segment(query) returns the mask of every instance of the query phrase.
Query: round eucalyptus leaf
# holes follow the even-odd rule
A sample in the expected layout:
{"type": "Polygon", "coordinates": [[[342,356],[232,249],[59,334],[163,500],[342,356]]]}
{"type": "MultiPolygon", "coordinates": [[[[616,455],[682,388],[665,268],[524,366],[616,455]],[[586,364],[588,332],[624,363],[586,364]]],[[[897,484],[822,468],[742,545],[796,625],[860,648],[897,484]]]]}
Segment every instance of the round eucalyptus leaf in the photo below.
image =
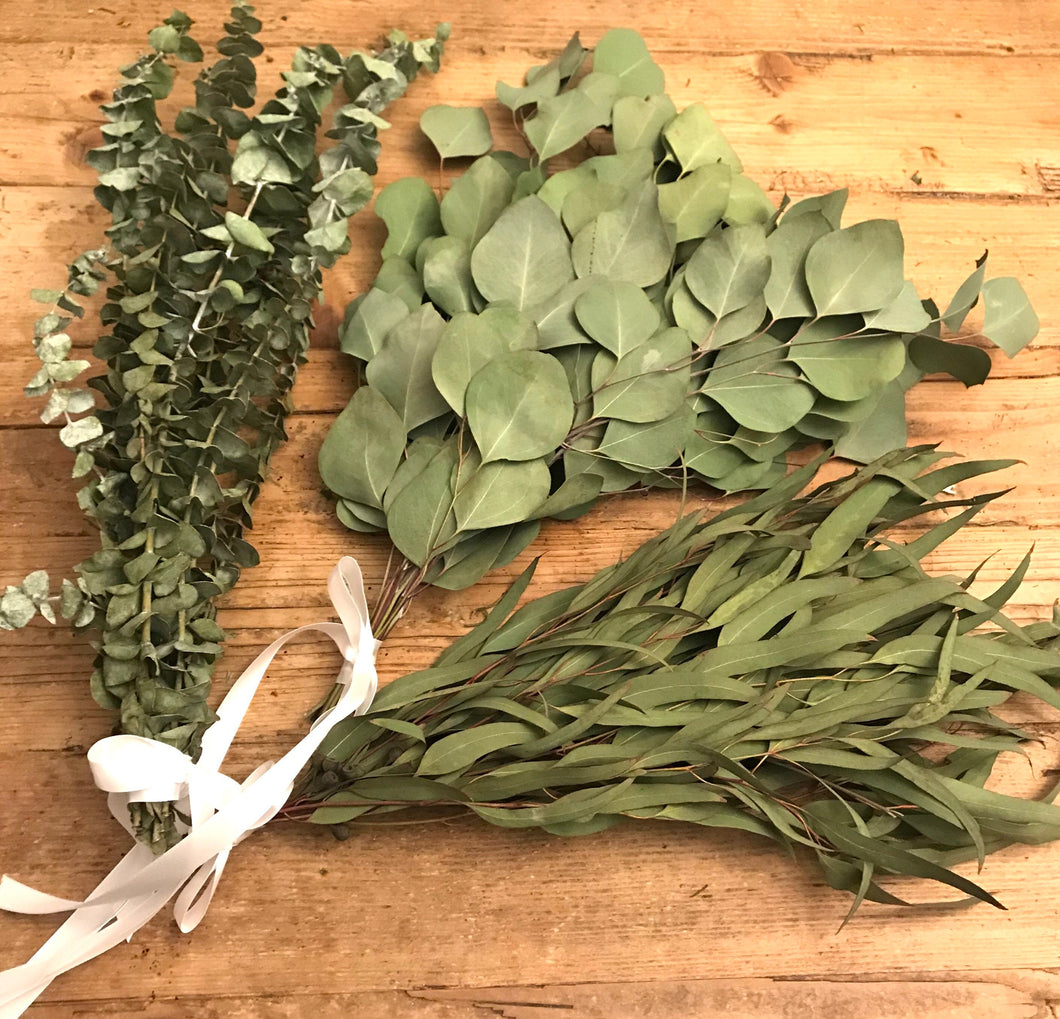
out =
{"type": "Polygon", "coordinates": [[[1038,334],[1040,323],[1020,282],[1013,277],[1001,277],[986,281],[982,289],[985,309],[983,328],[984,335],[1011,357],[1015,355],[1038,334]]]}
{"type": "Polygon", "coordinates": [[[457,107],[441,104],[426,108],[420,119],[420,128],[431,141],[442,159],[484,155],[492,146],[492,136],[488,119],[481,107],[457,107]]]}
{"type": "Polygon", "coordinates": [[[766,248],[771,260],[770,274],[764,290],[767,306],[776,319],[792,317],[814,317],[815,308],[805,276],[805,261],[810,248],[822,237],[834,229],[822,214],[812,211],[793,218],[789,214],[783,217],[777,227],[766,239],[766,248]]]}
{"type": "Polygon", "coordinates": [[[386,516],[379,510],[354,501],[340,498],[336,505],[336,514],[341,523],[349,529],[361,533],[375,533],[386,532],[386,516]]]}
{"type": "Polygon", "coordinates": [[[448,235],[463,239],[472,249],[508,207],[514,191],[515,181],[499,160],[491,156],[484,156],[476,161],[453,182],[440,204],[440,215],[443,228],[448,235]]]}
{"type": "Polygon", "coordinates": [[[615,28],[606,32],[598,42],[593,52],[593,71],[614,75],[620,82],[622,95],[643,97],[662,92],[665,85],[663,70],[652,59],[640,34],[631,29],[615,28]]]}
{"type": "Polygon", "coordinates": [[[540,304],[528,309],[528,313],[538,325],[538,348],[544,350],[589,343],[589,338],[579,325],[574,309],[578,298],[598,279],[590,276],[569,281],[552,296],[540,304]]]}
{"type": "Polygon", "coordinates": [[[540,160],[545,161],[563,152],[580,141],[596,127],[609,122],[610,108],[604,109],[599,97],[579,87],[538,101],[536,114],[524,122],[523,129],[527,139],[537,153],[540,160]]]}
{"type": "Polygon", "coordinates": [[[806,279],[818,316],[871,312],[888,306],[898,295],[904,284],[903,259],[904,244],[898,224],[893,221],[877,219],[864,222],[824,235],[810,249],[805,262],[806,279]]]}
{"type": "Polygon", "coordinates": [[[803,329],[790,343],[788,356],[801,370],[809,382],[823,395],[835,400],[848,401],[861,400],[900,374],[906,363],[906,346],[899,335],[834,335],[836,330],[843,330],[847,317],[820,319],[803,329]]]}
{"type": "Polygon", "coordinates": [[[602,181],[594,175],[591,179],[571,191],[563,201],[561,216],[563,225],[572,237],[602,213],[613,209],[619,206],[628,193],[625,189],[615,184],[602,181]]]}
{"type": "Polygon", "coordinates": [[[660,326],[660,314],[639,286],[626,282],[601,279],[595,281],[575,301],[574,308],[578,323],[591,338],[620,358],[649,339],[660,326]]]}
{"type": "Polygon", "coordinates": [[[610,421],[596,451],[628,467],[657,470],[668,467],[678,460],[694,432],[696,413],[686,401],[676,412],[661,420],[645,424],[614,420],[610,421]]]}
{"type": "Polygon", "coordinates": [[[663,134],[666,143],[684,173],[689,173],[701,167],[721,163],[728,165],[737,174],[742,171],[742,163],[702,103],[694,103],[682,110],[664,129],[663,134]]]}
{"type": "Polygon", "coordinates": [[[450,316],[472,310],[475,306],[470,266],[470,252],[465,242],[458,238],[445,236],[427,239],[423,246],[424,256],[422,275],[426,294],[441,311],[450,316]]]}
{"type": "Polygon", "coordinates": [[[456,524],[452,510],[454,497],[453,476],[460,456],[455,437],[437,447],[418,473],[409,477],[386,508],[387,526],[392,541],[399,551],[412,563],[422,567],[439,547],[456,534],[456,524]]]}
{"type": "Polygon", "coordinates": [[[374,211],[384,222],[387,228],[387,239],[383,246],[381,254],[384,259],[394,256],[412,261],[419,246],[426,238],[438,236],[443,232],[438,199],[429,184],[420,177],[408,177],[392,182],[381,190],[375,201],[374,211]]]}
{"type": "Polygon", "coordinates": [[[514,87],[498,81],[495,88],[497,99],[503,105],[514,112],[524,107],[538,103],[557,94],[560,88],[560,74],[558,66],[548,66],[541,69],[541,72],[523,87],[514,87]]]}
{"type": "Polygon", "coordinates": [[[695,298],[718,318],[745,307],[762,294],[770,275],[771,261],[767,248],[764,229],[760,225],[751,224],[714,232],[701,243],[685,267],[685,281],[695,298]]]}
{"type": "Polygon", "coordinates": [[[865,316],[865,327],[870,330],[900,333],[917,333],[928,328],[932,322],[932,317],[927,311],[918,295],[914,284],[907,280],[896,298],[887,307],[865,316]]]}
{"type": "Polygon", "coordinates": [[[661,184],[659,188],[659,205],[663,216],[674,225],[676,240],[681,242],[707,236],[724,216],[728,207],[733,178],[732,169],[723,162],[701,167],[673,182],[661,184]]]}
{"type": "Polygon", "coordinates": [[[584,162],[569,169],[559,171],[549,175],[537,192],[537,196],[549,206],[558,216],[562,211],[563,204],[570,193],[585,184],[598,179],[594,170],[584,162]]]}
{"type": "Polygon", "coordinates": [[[475,374],[467,388],[465,400],[466,416],[484,463],[496,460],[531,460],[550,454],[557,449],[570,428],[574,412],[573,402],[563,368],[555,358],[539,351],[514,351],[493,359],[475,374]]]}
{"type": "Polygon", "coordinates": [[[598,354],[593,367],[593,412],[595,417],[617,418],[625,421],[646,423],[662,420],[676,412],[688,396],[691,385],[690,376],[691,344],[687,334],[681,328],[669,328],[616,361],[610,354],[598,354]],[[598,375],[597,364],[602,368],[598,375]]]}
{"type": "Polygon", "coordinates": [[[462,464],[458,474],[454,511],[459,529],[465,531],[497,527],[516,523],[531,518],[548,498],[551,484],[551,474],[544,458],[515,462],[503,460],[477,464],[462,464]]]}
{"type": "Polygon", "coordinates": [[[761,333],[768,323],[766,302],[764,296],[757,296],[745,307],[728,314],[719,319],[709,338],[708,349],[715,349],[751,338],[761,333]]]}
{"type": "Polygon", "coordinates": [[[391,328],[410,314],[408,306],[401,298],[372,286],[348,316],[340,330],[340,347],[344,352],[367,362],[382,348],[385,337],[391,328]]]}
{"type": "Polygon", "coordinates": [[[750,178],[741,174],[733,175],[731,183],[728,202],[722,218],[731,226],[740,226],[753,223],[767,224],[776,214],[777,209],[761,187],[750,178]]]}
{"type": "Polygon", "coordinates": [[[613,141],[617,153],[639,148],[648,148],[656,156],[662,156],[661,138],[663,129],[676,115],[677,111],[670,97],[662,94],[643,97],[627,95],[620,98],[614,103],[612,114],[613,141]]]}

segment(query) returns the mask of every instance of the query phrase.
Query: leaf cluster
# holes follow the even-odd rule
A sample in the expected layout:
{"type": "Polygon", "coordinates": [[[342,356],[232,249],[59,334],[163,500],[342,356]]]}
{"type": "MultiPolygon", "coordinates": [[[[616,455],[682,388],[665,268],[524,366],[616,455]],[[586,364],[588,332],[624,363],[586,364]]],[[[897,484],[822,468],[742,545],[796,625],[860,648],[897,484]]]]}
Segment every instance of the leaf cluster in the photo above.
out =
{"type": "MultiPolygon", "coordinates": [[[[402,94],[422,66],[436,68],[448,27],[432,39],[414,42],[395,32],[380,53],[355,52],[343,58],[332,46],[300,47],[276,94],[252,114],[257,87],[255,59],[262,51],[252,6],[234,5],[216,61],[195,80],[195,104],[178,111],[172,131],[162,125],[160,105],[174,84],[170,60],[202,61],[202,51],[190,36],[191,20],[178,12],[148,35],[152,50],[122,72],[122,81],[104,110],[104,144],[87,157],[100,176],[95,196],[111,214],[107,248],[76,260],[64,292],[34,294],[55,307],[37,323],[35,343],[43,364],[26,394],[50,396],[43,418],[66,417],[60,439],[77,452],[74,475],[87,477],[78,502],[100,528],[101,548],[78,567],[76,625],[94,621],[102,630],[91,686],[97,702],[120,712],[123,731],[164,741],[196,757],[202,734],[215,717],[206,700],[224,634],[215,620],[215,599],[233,586],[243,568],[257,563],[257,553],[244,536],[272,454],[286,438],[284,423],[297,370],[306,358],[314,303],[320,296],[322,271],[348,249],[347,220],[371,198],[384,106],[402,94]],[[74,295],[89,295],[107,280],[94,354],[106,367],[81,390],[66,387],[89,363],[68,358],[72,342],[62,329],[83,312],[74,295]],[[345,97],[326,125],[325,116],[337,91],[345,97]]],[[[137,819],[144,840],[162,847],[176,836],[172,816],[145,806],[137,819]]],[[[8,595],[7,621],[29,619],[21,590],[8,595]]]]}
{"type": "Polygon", "coordinates": [[[898,451],[800,496],[823,457],[747,502],[708,520],[686,517],[586,583],[530,601],[513,612],[533,572],[528,570],[480,623],[425,670],[397,679],[380,692],[367,715],[341,723],[330,733],[312,772],[289,804],[286,815],[336,825],[415,807],[447,807],[508,828],[538,827],[558,835],[592,834],[632,817],[747,830],[816,857],[829,883],[862,899],[901,902],[877,882],[885,874],[932,878],[997,906],[991,894],[948,867],[1015,842],[1033,844],[1060,837],[1060,808],[984,789],[997,756],[1032,738],[994,713],[1017,690],[1060,708],[1060,617],[1021,628],[1000,612],[1028,568],[1027,558],[996,591],[980,599],[968,591],[973,577],[931,577],[921,561],[1001,492],[963,500],[945,495],[952,485],[1009,466],[1004,460],[948,464],[931,446],[898,451]],[[888,529],[922,518],[934,522],[914,541],[887,537],[888,529]]]}
{"type": "MultiPolygon", "coordinates": [[[[612,29],[589,55],[576,35],[559,58],[529,71],[521,88],[498,83],[497,98],[510,110],[529,146],[528,157],[493,151],[473,161],[440,200],[425,179],[407,178],[383,188],[374,207],[388,228],[381,269],[371,288],[348,306],[342,346],[363,368],[364,381],[333,426],[320,453],[321,478],[337,497],[341,522],[358,532],[386,531],[407,562],[388,594],[400,601],[424,583],[461,589],[514,556],[533,539],[544,517],[569,518],[587,510],[600,495],[640,486],[678,487],[691,478],[727,492],[764,488],[783,477],[787,452],[809,442],[832,442],[839,454],[865,462],[905,443],[905,391],[927,372],[946,371],[970,385],[984,380],[991,364],[985,350],[943,339],[942,326],[955,333],[981,294],[986,306],[984,334],[1012,355],[1035,335],[1038,323],[1018,282],[986,279],[982,260],[942,313],[904,277],[902,232],[888,219],[841,225],[845,190],[774,208],[701,103],[677,111],[639,34],[612,29]]],[[[421,123],[443,157],[479,154],[491,143],[483,110],[442,107],[426,111],[421,123]]],[[[384,632],[395,614],[383,604],[377,624],[384,632]]]]}

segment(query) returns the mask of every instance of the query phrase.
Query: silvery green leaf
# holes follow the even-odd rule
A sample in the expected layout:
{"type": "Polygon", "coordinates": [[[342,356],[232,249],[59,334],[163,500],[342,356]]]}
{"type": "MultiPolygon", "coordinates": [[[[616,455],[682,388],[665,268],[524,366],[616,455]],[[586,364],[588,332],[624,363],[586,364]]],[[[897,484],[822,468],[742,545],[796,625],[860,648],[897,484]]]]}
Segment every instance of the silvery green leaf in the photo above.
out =
{"type": "Polygon", "coordinates": [[[456,494],[453,507],[459,529],[465,531],[497,527],[518,523],[529,518],[548,498],[552,478],[544,458],[518,462],[498,461],[475,464],[473,460],[465,461],[458,470],[456,494]]]}
{"type": "Polygon", "coordinates": [[[475,532],[464,537],[446,551],[443,556],[444,569],[432,584],[446,590],[462,590],[474,584],[486,573],[507,564],[538,536],[541,524],[535,520],[497,528],[475,532]]]}
{"type": "Polygon", "coordinates": [[[429,184],[420,177],[408,177],[392,182],[381,190],[375,201],[374,210],[387,226],[387,238],[382,248],[381,255],[383,259],[396,256],[411,261],[422,242],[429,237],[439,236],[443,232],[438,200],[429,184]]]}
{"type": "Polygon", "coordinates": [[[628,194],[626,190],[614,184],[606,183],[594,177],[570,192],[563,201],[561,219],[569,235],[574,236],[587,225],[592,222],[602,213],[616,208],[628,194]]]}
{"type": "Polygon", "coordinates": [[[674,414],[685,401],[691,388],[690,374],[691,346],[687,333],[677,327],[664,330],[649,341],[633,349],[615,362],[605,354],[598,355],[593,369],[593,413],[595,417],[613,418],[633,422],[655,422],[674,414]],[[597,378],[596,364],[601,364],[603,370],[597,378]],[[611,364],[605,364],[602,358],[608,358],[611,364]]]}
{"type": "Polygon", "coordinates": [[[727,346],[720,350],[702,385],[702,392],[721,405],[727,413],[739,423],[757,431],[779,432],[791,427],[813,406],[815,391],[800,380],[795,366],[785,361],[785,345],[767,335],[762,335],[744,344],[727,346]]]}
{"type": "Polygon", "coordinates": [[[941,317],[944,324],[949,331],[954,333],[959,332],[969,311],[979,300],[985,278],[986,253],[977,262],[976,268],[960,286],[941,317]]]}
{"type": "Polygon", "coordinates": [[[6,592],[0,599],[0,616],[10,627],[19,628],[28,624],[37,615],[37,608],[32,600],[18,588],[6,592]]]}
{"type": "Polygon", "coordinates": [[[906,364],[906,347],[899,335],[844,335],[846,318],[833,319],[819,319],[805,328],[791,341],[788,358],[797,365],[811,384],[827,398],[844,401],[860,400],[869,396],[875,389],[897,377],[906,364]]]}
{"type": "Polygon", "coordinates": [[[531,349],[535,347],[536,331],[532,322],[513,308],[489,308],[480,314],[457,313],[445,326],[432,361],[432,376],[436,386],[457,415],[463,416],[465,412],[464,399],[467,387],[472,377],[491,360],[514,349],[531,349]]]}
{"type": "Polygon", "coordinates": [[[36,352],[41,361],[47,363],[55,363],[63,361],[69,354],[72,344],[70,337],[64,333],[54,333],[40,339],[36,344],[36,352]]]}
{"type": "Polygon", "coordinates": [[[741,309],[728,313],[718,320],[709,338],[707,349],[714,349],[751,338],[762,332],[767,324],[767,308],[764,296],[758,296],[741,309]]]}
{"type": "Polygon", "coordinates": [[[45,423],[50,423],[68,411],[68,392],[64,389],[53,389],[45,406],[40,415],[41,420],[45,423]]]}
{"type": "Polygon", "coordinates": [[[574,309],[579,325],[594,340],[619,358],[649,339],[659,327],[661,316],[645,295],[642,289],[634,284],[597,278],[575,301],[574,309]]]}
{"type": "Polygon", "coordinates": [[[724,477],[749,462],[748,458],[735,446],[722,438],[716,437],[709,428],[703,428],[697,423],[684,449],[682,459],[683,466],[711,481],[724,477]]]}
{"type": "Polygon", "coordinates": [[[651,150],[656,157],[662,154],[662,131],[676,115],[676,109],[670,97],[659,93],[645,98],[629,95],[619,98],[614,104],[612,112],[612,128],[616,153],[644,147],[651,150]]]}
{"type": "MultiPolygon", "coordinates": [[[[228,210],[225,214],[225,226],[231,236],[236,243],[248,248],[267,254],[272,254],[275,249],[257,224],[251,220],[228,210]]],[[[343,230],[345,233],[345,227],[343,223],[343,230]]]]}
{"type": "Polygon", "coordinates": [[[644,470],[634,469],[612,460],[609,456],[595,452],[597,443],[580,439],[573,442],[563,455],[564,470],[567,477],[571,478],[589,475],[600,480],[602,494],[615,493],[625,491],[638,484],[643,478],[644,470]]]}
{"type": "Polygon", "coordinates": [[[670,297],[671,315],[674,322],[688,333],[694,345],[705,349],[717,324],[718,319],[696,299],[689,288],[682,271],[679,279],[675,275],[675,286],[670,297]]]}
{"type": "Polygon", "coordinates": [[[1014,277],[1002,277],[989,280],[982,287],[985,308],[983,334],[1011,357],[1032,341],[1039,331],[1039,321],[1021,284],[1014,277]]]}
{"type": "Polygon", "coordinates": [[[702,103],[694,103],[680,112],[663,130],[663,136],[670,151],[680,165],[683,172],[688,173],[700,167],[724,162],[737,174],[742,171],[742,163],[702,103]]]}
{"type": "Polygon", "coordinates": [[[650,181],[632,191],[620,207],[603,213],[579,232],[574,239],[571,252],[575,270],[579,277],[595,274],[647,287],[662,279],[670,268],[675,244],[672,234],[659,211],[657,186],[650,181]]]}
{"type": "Polygon", "coordinates": [[[883,455],[888,451],[906,446],[907,436],[905,390],[899,380],[893,380],[875,391],[874,407],[864,419],[854,422],[836,444],[835,451],[837,455],[857,462],[868,463],[883,455]]]}
{"type": "Polygon", "coordinates": [[[367,292],[340,329],[340,348],[346,353],[366,362],[371,360],[382,348],[387,332],[410,314],[409,307],[402,298],[373,286],[367,292]]]}
{"type": "Polygon", "coordinates": [[[538,325],[538,349],[547,350],[572,345],[588,343],[589,338],[578,324],[574,309],[577,300],[595,281],[596,277],[585,277],[571,280],[552,296],[526,311],[538,325]]]}
{"type": "Polygon", "coordinates": [[[368,383],[376,389],[399,414],[407,431],[448,411],[448,405],[435,386],[431,374],[432,359],[446,323],[431,305],[425,303],[420,309],[398,322],[387,334],[382,349],[368,364],[365,372],[368,383]]]}
{"type": "Polygon", "coordinates": [[[422,247],[425,253],[422,270],[425,291],[430,300],[445,314],[452,316],[460,312],[472,310],[475,304],[473,297],[474,288],[471,276],[469,249],[464,241],[458,238],[446,236],[427,239],[422,247]]]}
{"type": "Polygon", "coordinates": [[[533,351],[514,351],[493,359],[475,374],[468,385],[465,398],[466,416],[484,463],[496,460],[531,460],[552,453],[566,435],[573,419],[574,407],[564,370],[556,359],[545,353],[533,351]]]}
{"type": "Polygon", "coordinates": [[[701,243],[685,267],[685,280],[693,296],[718,318],[745,307],[762,294],[770,275],[771,265],[764,229],[759,225],[752,224],[716,232],[701,243]]]}
{"type": "Polygon", "coordinates": [[[584,161],[574,167],[551,174],[537,192],[537,196],[559,215],[568,194],[585,184],[597,179],[596,174],[584,161]]]}
{"type": "Polygon", "coordinates": [[[609,121],[610,111],[602,108],[599,95],[576,88],[555,96],[543,99],[538,103],[535,115],[524,122],[523,129],[527,139],[542,162],[565,151],[579,142],[595,128],[609,121]]]}
{"type": "Polygon", "coordinates": [[[793,219],[809,213],[819,213],[829,222],[833,230],[840,230],[841,218],[849,194],[848,189],[843,188],[822,196],[814,196],[800,201],[791,205],[784,214],[784,219],[793,219]]]}
{"type": "Polygon", "coordinates": [[[402,419],[387,400],[370,385],[363,385],[356,390],[349,402],[330,428],[320,449],[318,463],[321,480],[337,496],[382,509],[383,496],[401,460],[405,448],[406,432],[402,419]]]}
{"type": "Polygon", "coordinates": [[[981,385],[989,375],[991,360],[987,352],[977,347],[955,342],[948,342],[929,336],[918,335],[913,337],[909,344],[909,357],[916,367],[927,374],[943,372],[962,382],[966,386],[981,385]]]}
{"type": "Polygon", "coordinates": [[[673,182],[659,185],[659,205],[663,216],[674,225],[676,239],[678,243],[692,239],[706,237],[721,220],[729,204],[730,189],[733,177],[732,169],[722,162],[701,167],[673,182]]]}
{"type": "Polygon", "coordinates": [[[553,211],[537,196],[528,196],[506,209],[471,252],[471,271],[478,290],[489,301],[508,301],[520,310],[537,305],[551,297],[574,276],[570,253],[570,243],[562,226],[553,211]]]}
{"type": "Polygon", "coordinates": [[[97,438],[103,434],[103,426],[95,416],[88,416],[67,424],[60,430],[59,437],[61,442],[70,449],[97,438]]]}
{"type": "Polygon", "coordinates": [[[50,584],[49,577],[46,571],[36,570],[27,575],[21,585],[22,592],[33,601],[37,606],[49,596],[50,584]]]}
{"type": "Polygon", "coordinates": [[[824,235],[813,246],[806,257],[805,270],[808,285],[818,316],[826,316],[870,312],[887,306],[896,298],[904,285],[903,258],[904,247],[901,232],[896,222],[889,220],[871,220],[824,235]]]}
{"type": "Polygon", "coordinates": [[[768,224],[778,211],[768,196],[756,182],[741,174],[735,174],[732,179],[727,206],[722,218],[727,223],[733,226],[738,226],[753,223],[768,224]]]}
{"type": "Polygon", "coordinates": [[[339,498],[336,504],[336,514],[340,522],[349,529],[359,533],[375,533],[386,532],[387,528],[386,517],[378,508],[359,503],[349,499],[339,498]]]}
{"type": "Polygon", "coordinates": [[[69,580],[64,578],[61,588],[59,607],[62,618],[69,620],[75,616],[83,604],[85,596],[78,586],[69,580]]]}
{"type": "Polygon", "coordinates": [[[442,159],[482,155],[492,148],[492,136],[488,119],[484,111],[478,107],[457,107],[441,104],[426,108],[420,119],[420,129],[429,138],[442,159]]]}
{"type": "Polygon", "coordinates": [[[556,95],[560,87],[560,72],[558,66],[546,65],[532,81],[523,87],[514,87],[499,81],[496,84],[496,95],[499,102],[513,112],[556,95]]]}
{"type": "Polygon", "coordinates": [[[75,359],[48,363],[45,369],[51,381],[64,383],[72,381],[91,366],[87,360],[75,359]]]}
{"type": "Polygon", "coordinates": [[[631,190],[654,178],[655,164],[650,148],[640,147],[621,152],[595,156],[586,159],[582,165],[589,167],[601,182],[613,185],[626,191],[631,190]]]}
{"type": "Polygon", "coordinates": [[[778,226],[766,239],[766,247],[771,259],[771,267],[769,279],[765,286],[764,294],[768,308],[776,319],[813,317],[815,309],[805,275],[805,261],[810,248],[822,237],[834,229],[821,213],[810,210],[792,219],[790,213],[782,218],[778,226]]]}
{"type": "Polygon", "coordinates": [[[589,96],[596,107],[600,126],[607,126],[611,124],[612,111],[615,100],[621,93],[621,83],[618,77],[609,73],[593,70],[578,81],[575,89],[589,96]]]}
{"type": "Polygon", "coordinates": [[[602,478],[592,474],[577,474],[566,479],[555,492],[546,499],[533,513],[534,517],[569,520],[586,511],[594,502],[601,492],[602,478]]]}
{"type": "Polygon", "coordinates": [[[547,178],[544,167],[540,165],[523,172],[516,178],[513,194],[513,203],[530,195],[537,194],[547,178]]]}
{"type": "Polygon", "coordinates": [[[752,489],[767,489],[785,476],[786,468],[784,463],[767,461],[761,462],[749,461],[724,475],[712,479],[711,485],[726,493],[742,492],[752,489]]]}
{"type": "Polygon", "coordinates": [[[799,442],[799,435],[795,428],[776,433],[755,431],[741,426],[736,428],[731,437],[732,444],[749,458],[758,462],[770,461],[782,456],[786,451],[799,442]]]}
{"type": "Polygon", "coordinates": [[[460,456],[455,437],[437,447],[420,471],[409,478],[386,507],[387,526],[390,537],[397,549],[411,562],[419,566],[425,565],[441,546],[452,537],[456,529],[453,513],[453,476],[460,456]]]}
{"type": "Polygon", "coordinates": [[[592,369],[596,359],[602,353],[609,357],[613,357],[586,338],[585,342],[553,351],[553,355],[560,363],[566,374],[570,391],[575,404],[574,428],[584,423],[591,417],[592,405],[592,369]]]}
{"type": "Polygon", "coordinates": [[[465,240],[472,249],[492,226],[511,201],[515,185],[512,177],[498,160],[489,156],[482,156],[454,181],[440,203],[441,222],[446,233],[465,240]]]}
{"type": "Polygon", "coordinates": [[[685,401],[677,411],[665,418],[645,424],[614,420],[610,420],[596,451],[624,465],[641,469],[661,469],[669,466],[679,459],[681,453],[687,445],[695,427],[696,416],[690,405],[685,401]]]}
{"type": "Polygon", "coordinates": [[[615,75],[620,82],[622,95],[643,97],[661,93],[665,85],[663,70],[652,59],[642,38],[634,29],[614,28],[606,32],[598,42],[593,52],[593,71],[615,75]]]}
{"type": "Polygon", "coordinates": [[[423,302],[424,292],[421,276],[415,267],[403,258],[393,256],[384,260],[372,286],[401,299],[411,313],[417,311],[423,302]]]}
{"type": "Polygon", "coordinates": [[[867,329],[900,333],[917,333],[927,328],[932,320],[918,295],[914,284],[907,280],[895,300],[885,308],[865,316],[865,325],[867,329]]]}

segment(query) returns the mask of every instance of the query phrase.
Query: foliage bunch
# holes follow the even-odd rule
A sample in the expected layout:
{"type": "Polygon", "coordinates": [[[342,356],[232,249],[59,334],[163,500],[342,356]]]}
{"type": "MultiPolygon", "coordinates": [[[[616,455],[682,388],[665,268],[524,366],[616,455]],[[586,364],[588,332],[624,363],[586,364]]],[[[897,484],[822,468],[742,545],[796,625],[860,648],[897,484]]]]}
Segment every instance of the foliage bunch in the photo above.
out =
{"type": "MultiPolygon", "coordinates": [[[[78,584],[64,583],[62,609],[80,626],[94,622],[102,632],[91,688],[100,704],[120,711],[123,731],[159,739],[197,757],[202,733],[215,717],[206,700],[223,633],[215,621],[214,600],[234,585],[242,568],[258,561],[244,535],[274,451],[284,440],[290,390],[307,353],[312,305],[321,293],[321,271],[348,249],[347,220],[371,198],[382,110],[424,66],[436,70],[447,28],[419,43],[395,32],[379,54],[356,52],[344,58],[330,45],[299,49],[278,93],[253,114],[260,24],[249,5],[236,5],[219,44],[220,60],[202,71],[195,82],[196,103],[178,112],[172,132],[161,124],[158,105],[169,93],[175,76],[168,59],[200,61],[203,52],[188,34],[192,21],[178,12],[148,35],[152,51],[122,71],[123,82],[105,107],[104,144],[88,156],[99,175],[96,197],[111,214],[108,249],[85,255],[71,266],[69,287],[61,293],[35,292],[55,308],[38,321],[36,345],[43,364],[26,393],[49,396],[43,419],[67,415],[61,441],[77,451],[74,476],[88,476],[78,502],[100,528],[102,548],[77,567],[78,584]],[[63,329],[84,311],[73,295],[90,295],[104,279],[110,280],[100,314],[104,330],[92,350],[107,368],[80,390],[66,387],[89,363],[68,358],[72,343],[63,329]],[[336,87],[347,97],[332,118],[326,149],[317,155],[318,135],[336,87]],[[95,413],[70,420],[98,403],[95,413]]],[[[38,572],[7,597],[20,610],[12,625],[32,617],[25,600],[51,616],[46,579],[38,572]]],[[[138,819],[142,838],[155,845],[173,839],[174,827],[168,812],[145,808],[138,819]]]]}
{"type": "Polygon", "coordinates": [[[944,496],[950,486],[1009,465],[997,460],[937,466],[943,455],[920,447],[898,451],[799,497],[822,460],[811,463],[747,502],[706,521],[689,516],[584,584],[533,600],[512,613],[533,569],[523,574],[482,623],[444,652],[432,667],[396,680],[379,692],[368,715],[338,725],[285,815],[343,826],[369,816],[427,806],[470,812],[493,824],[570,835],[598,832],[627,818],[667,820],[750,831],[814,854],[831,885],[877,901],[900,902],[876,882],[881,874],[906,874],[935,879],[992,903],[990,894],[947,867],[1015,842],[1036,843],[1060,837],[1060,808],[983,789],[997,756],[1031,738],[992,711],[1018,689],[1060,708],[1060,618],[1021,628],[999,611],[1024,576],[1028,559],[991,595],[978,599],[967,590],[974,577],[928,577],[920,561],[1001,492],[965,499],[944,496]],[[886,530],[928,515],[935,523],[913,541],[889,539],[886,530]]]}
{"type": "MultiPolygon", "coordinates": [[[[777,209],[752,179],[701,103],[677,111],[641,38],[630,30],[611,30],[590,57],[576,35],[558,59],[528,72],[524,87],[496,86],[528,144],[529,156],[492,151],[473,162],[439,200],[426,180],[411,177],[383,188],[374,207],[388,228],[381,269],[371,288],[349,306],[341,340],[365,377],[320,450],[320,468],[344,524],[357,531],[386,531],[405,561],[385,586],[375,625],[384,634],[419,585],[461,589],[532,542],[543,517],[576,517],[603,494],[644,486],[677,487],[690,477],[729,492],[766,487],[783,476],[787,451],[807,442],[830,441],[840,454],[864,462],[905,443],[905,391],[927,372],[948,371],[968,385],[984,381],[991,361],[983,349],[942,339],[942,326],[956,333],[981,294],[985,300],[984,334],[1012,355],[1034,336],[1038,321],[1014,279],[986,280],[982,261],[942,313],[904,277],[902,235],[895,221],[875,220],[841,227],[845,190],[777,209]],[[554,173],[549,162],[572,149],[554,173]]],[[[435,106],[420,121],[444,158],[488,152],[492,139],[484,111],[435,106]]]]}

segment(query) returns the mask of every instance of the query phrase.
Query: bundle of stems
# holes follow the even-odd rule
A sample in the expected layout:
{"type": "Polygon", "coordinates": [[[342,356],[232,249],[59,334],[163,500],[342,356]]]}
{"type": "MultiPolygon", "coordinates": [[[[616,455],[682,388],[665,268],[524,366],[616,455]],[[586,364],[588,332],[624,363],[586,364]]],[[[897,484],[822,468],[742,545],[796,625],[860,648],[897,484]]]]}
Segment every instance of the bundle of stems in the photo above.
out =
{"type": "Polygon", "coordinates": [[[939,463],[945,455],[924,446],[897,451],[800,496],[824,458],[809,463],[766,492],[707,521],[691,514],[584,584],[533,600],[513,612],[533,569],[526,571],[479,625],[445,651],[432,667],[396,680],[380,692],[368,714],[337,726],[281,816],[335,825],[339,835],[364,818],[423,806],[475,814],[492,824],[569,835],[597,832],[628,818],[667,820],[751,831],[815,856],[831,886],[854,893],[854,910],[865,899],[901,903],[877,882],[881,875],[902,874],[934,879],[999,906],[991,894],[949,867],[1014,843],[1040,843],[1060,836],[1060,807],[983,789],[999,753],[1020,750],[1028,735],[993,712],[1017,690],[1060,708],[1060,618],[1020,627],[1000,612],[1028,569],[1028,557],[996,591],[981,599],[968,591],[974,577],[929,577],[921,560],[1002,492],[960,498],[946,494],[951,486],[1009,466],[1009,461],[939,463]],[[921,518],[931,525],[915,539],[888,538],[885,531],[921,518]]]}

